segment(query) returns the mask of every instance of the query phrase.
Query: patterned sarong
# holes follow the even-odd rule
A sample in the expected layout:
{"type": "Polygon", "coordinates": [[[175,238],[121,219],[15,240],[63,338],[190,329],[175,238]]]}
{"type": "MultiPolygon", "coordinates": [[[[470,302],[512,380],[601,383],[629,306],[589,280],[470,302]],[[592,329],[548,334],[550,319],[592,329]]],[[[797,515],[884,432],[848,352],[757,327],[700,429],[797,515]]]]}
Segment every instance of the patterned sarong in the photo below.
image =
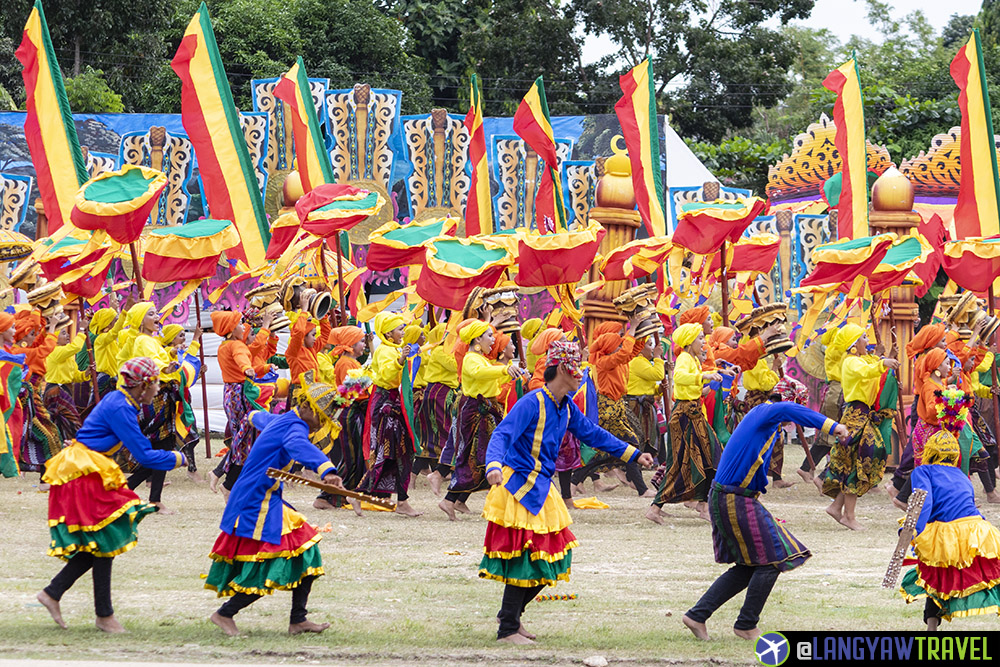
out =
{"type": "Polygon", "coordinates": [[[759,493],[736,486],[723,485],[713,482],[708,502],[712,526],[713,545],[716,563],[735,563],[751,566],[773,565],[783,572],[801,566],[811,555],[808,549],[786,529],[776,522],[772,516],[758,500],[759,493]]]}
{"type": "Polygon", "coordinates": [[[665,471],[659,484],[654,504],[678,503],[690,500],[702,501],[707,500],[710,483],[715,471],[719,455],[717,441],[705,418],[700,400],[676,401],[672,410],[668,430],[670,441],[666,461],[663,467],[665,471]]]}
{"type": "Polygon", "coordinates": [[[503,405],[495,398],[463,396],[459,400],[455,468],[448,488],[449,492],[474,492],[487,487],[485,479],[486,453],[492,432],[504,417],[503,405]]]}

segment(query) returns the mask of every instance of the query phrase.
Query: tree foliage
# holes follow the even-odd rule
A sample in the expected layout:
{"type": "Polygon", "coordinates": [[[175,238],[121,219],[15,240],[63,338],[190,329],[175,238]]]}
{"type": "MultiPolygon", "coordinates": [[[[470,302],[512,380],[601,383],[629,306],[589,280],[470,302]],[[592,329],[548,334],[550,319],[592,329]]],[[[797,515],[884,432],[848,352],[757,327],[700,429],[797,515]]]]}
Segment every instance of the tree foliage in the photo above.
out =
{"type": "Polygon", "coordinates": [[[105,79],[103,71],[94,69],[88,65],[79,75],[65,79],[65,86],[70,108],[77,113],[120,113],[124,111],[124,107],[121,96],[112,90],[105,79]]]}

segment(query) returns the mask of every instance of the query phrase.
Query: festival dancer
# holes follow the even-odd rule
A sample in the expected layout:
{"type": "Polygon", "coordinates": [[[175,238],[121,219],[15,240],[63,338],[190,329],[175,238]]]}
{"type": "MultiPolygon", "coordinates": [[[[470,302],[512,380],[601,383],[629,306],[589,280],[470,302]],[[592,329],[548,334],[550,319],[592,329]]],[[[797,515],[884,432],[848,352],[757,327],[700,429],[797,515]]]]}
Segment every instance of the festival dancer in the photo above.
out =
{"type": "MultiPolygon", "coordinates": [[[[822,399],[820,412],[830,419],[839,420],[842,412],[843,396],[843,390],[841,382],[840,368],[843,358],[844,350],[832,347],[833,338],[840,329],[830,328],[820,337],[820,342],[825,346],[824,357],[824,368],[826,379],[826,390],[822,399]]],[[[829,436],[820,435],[815,440],[810,449],[810,455],[804,458],[802,463],[796,472],[805,481],[814,483],[822,494],[822,479],[814,474],[814,470],[809,465],[809,458],[818,465],[829,453],[836,439],[829,436]]]]}
{"type": "Polygon", "coordinates": [[[47,462],[43,480],[51,485],[49,497],[50,555],[68,562],[37,597],[59,627],[66,628],[60,609],[61,598],[83,574],[92,569],[97,628],[114,634],[125,631],[114,615],[111,599],[111,575],[113,559],[137,546],[137,524],[157,507],[142,502],[126,485],[124,474],[109,455],[123,445],[141,465],[162,470],[173,469],[185,464],[182,453],[155,450],[138,426],[139,407],[150,403],[159,391],[159,369],[152,359],[138,358],[125,362],[120,369],[117,390],[103,397],[89,414],[71,444],[47,462]]]}
{"type": "Polygon", "coordinates": [[[426,382],[418,417],[421,426],[423,453],[435,466],[427,478],[432,491],[436,496],[440,496],[442,483],[451,473],[451,465],[444,463],[441,459],[451,429],[452,415],[456,408],[460,395],[459,389],[460,383],[456,358],[447,343],[445,324],[440,322],[429,332],[428,341],[432,347],[426,356],[424,378],[426,382]]]}
{"type": "Polygon", "coordinates": [[[899,591],[907,603],[926,597],[923,617],[929,631],[936,631],[941,620],[985,614],[1000,614],[1000,533],[976,508],[975,493],[968,476],[959,469],[960,447],[954,435],[946,430],[940,430],[928,438],[923,448],[923,464],[915,468],[910,477],[914,491],[921,488],[926,494],[915,528],[912,543],[916,558],[916,566],[904,574],[899,591]]]}
{"type": "Polygon", "coordinates": [[[843,325],[834,337],[831,346],[843,356],[841,375],[846,405],[840,421],[852,434],[848,443],[836,442],[830,453],[830,462],[823,475],[823,494],[835,499],[825,511],[839,523],[853,530],[862,530],[862,526],[856,519],[855,510],[857,499],[880,484],[884,471],[888,449],[887,434],[882,431],[882,426],[890,428],[896,402],[896,383],[894,378],[887,377],[883,386],[886,371],[899,369],[899,361],[889,358],[880,358],[867,352],[868,340],[861,326],[850,322],[843,325]]]}
{"type": "Polygon", "coordinates": [[[533,373],[528,385],[528,391],[543,387],[545,383],[544,376],[547,351],[552,342],[559,341],[566,341],[566,337],[565,333],[562,329],[552,327],[543,330],[537,334],[530,347],[530,351],[536,358],[535,364],[532,368],[533,373]]]}
{"type": "Polygon", "coordinates": [[[194,449],[200,440],[194,411],[191,405],[190,389],[205,372],[198,357],[203,332],[199,323],[194,330],[191,345],[186,345],[186,333],[180,324],[168,324],[162,328],[160,340],[167,352],[172,364],[177,364],[177,370],[169,375],[169,381],[174,384],[176,391],[175,420],[176,434],[181,444],[181,449],[188,461],[187,470],[188,477],[197,482],[202,481],[197,474],[197,467],[194,449]]]}
{"type": "Polygon", "coordinates": [[[89,379],[89,373],[80,371],[77,365],[76,356],[84,347],[86,336],[82,330],[71,339],[67,321],[65,326],[60,328],[57,337],[57,344],[48,355],[46,362],[44,401],[45,407],[57,428],[61,441],[72,439],[82,424],[81,416],[74,400],[72,388],[76,383],[85,382],[89,379]]]}
{"type": "Polygon", "coordinates": [[[766,402],[750,411],[738,425],[720,458],[709,499],[715,562],[734,565],[719,577],[681,620],[698,639],[709,640],[706,621],[723,604],[746,588],[747,593],[733,632],[741,638],[753,641],[760,633],[756,623],[779,574],[801,566],[811,555],[808,549],[772,517],[758,500],[760,494],[766,492],[768,470],[774,444],[779,438],[782,424],[789,421],[833,435],[846,444],[850,436],[847,428],[804,406],[782,402],[774,403],[766,402]]]}
{"type": "Polygon", "coordinates": [[[159,328],[159,314],[152,302],[139,302],[130,307],[125,315],[128,328],[124,330],[119,347],[118,362],[119,368],[133,358],[143,357],[153,359],[160,371],[167,374],[173,371],[169,357],[162,344],[156,336],[159,328]]]}
{"type": "MultiPolygon", "coordinates": [[[[809,401],[809,390],[805,385],[792,377],[785,368],[787,357],[780,355],[775,355],[774,368],[780,378],[772,391],[783,401],[806,406],[809,401]]],[[[787,425],[782,435],[775,443],[769,473],[776,488],[789,488],[796,483],[782,479],[782,472],[784,456],[784,449],[792,432],[787,425]]],[[[803,448],[808,446],[803,429],[798,426],[795,430],[803,448]]],[[[818,431],[817,436],[826,436],[818,431]]]]}
{"type": "Polygon", "coordinates": [[[408,502],[408,490],[414,454],[413,440],[404,418],[400,387],[405,367],[407,348],[402,346],[403,330],[407,321],[401,314],[386,311],[378,314],[373,321],[373,328],[381,343],[373,352],[371,363],[374,387],[366,419],[364,442],[367,464],[367,471],[357,489],[377,496],[388,497],[394,492],[397,497],[397,513],[412,517],[421,516],[408,502]]]}
{"type": "Polygon", "coordinates": [[[54,319],[44,325],[40,312],[33,310],[22,310],[15,315],[15,345],[11,351],[15,354],[25,354],[26,374],[18,397],[23,417],[23,426],[20,447],[20,466],[23,471],[43,473],[44,463],[62,449],[62,441],[45,405],[43,395],[47,357],[57,344],[55,333],[56,323],[54,319]]]}
{"type": "Polygon", "coordinates": [[[470,347],[462,362],[461,396],[459,400],[456,433],[456,463],[446,496],[439,504],[439,508],[446,513],[451,521],[456,521],[456,504],[464,505],[472,493],[486,487],[486,454],[491,435],[505,415],[505,408],[498,398],[502,382],[520,377],[521,369],[512,362],[502,365],[492,363],[485,355],[494,347],[495,337],[491,325],[476,319],[459,330],[460,339],[470,347]]]}
{"type": "MultiPolygon", "coordinates": [[[[125,314],[119,314],[115,297],[111,295],[112,307],[100,309],[93,314],[89,326],[89,330],[94,336],[93,346],[95,367],[98,381],[98,390],[102,396],[115,389],[118,371],[118,356],[120,349],[119,341],[126,319],[125,314]]],[[[126,302],[126,310],[131,307],[131,303],[126,302]]]]}
{"type": "Polygon", "coordinates": [[[307,313],[300,312],[291,330],[288,345],[285,352],[285,357],[288,363],[291,377],[291,386],[290,391],[301,385],[301,376],[308,371],[317,372],[319,367],[318,360],[319,347],[316,340],[326,340],[322,333],[317,333],[317,326],[307,313]]]}
{"type": "Polygon", "coordinates": [[[531,351],[531,345],[536,337],[545,327],[545,323],[538,317],[526,319],[520,327],[520,333],[526,357],[523,361],[529,371],[533,372],[539,356],[531,351]]]}
{"type": "Polygon", "coordinates": [[[639,427],[636,432],[640,439],[641,449],[652,454],[661,462],[665,459],[664,443],[659,431],[657,415],[656,401],[662,393],[662,384],[665,378],[665,365],[662,348],[654,344],[654,337],[647,337],[638,355],[629,362],[627,390],[625,401],[639,427]]]}
{"type": "Polygon", "coordinates": [[[995,435],[990,428],[996,406],[996,401],[992,385],[991,369],[996,358],[993,352],[988,352],[972,374],[972,390],[976,397],[974,409],[974,425],[988,456],[985,470],[980,470],[978,474],[985,491],[987,503],[1000,503],[1000,494],[996,489],[997,476],[996,471],[1000,461],[1000,453],[995,435]]]}
{"type": "Polygon", "coordinates": [[[341,487],[341,480],[329,458],[311,442],[310,435],[330,425],[336,387],[318,382],[308,382],[296,391],[294,409],[278,415],[262,411],[255,411],[248,417],[259,432],[230,495],[220,524],[221,532],[209,554],[213,562],[204,587],[228,599],[209,619],[227,635],[236,637],[239,633],[233,618],[240,611],[262,597],[278,590],[292,590],[292,606],[288,634],[320,633],[329,627],[329,623],[318,624],[307,619],[307,604],[313,581],[324,574],[319,546],[320,536],[304,517],[282,500],[282,485],[266,475],[269,468],[288,470],[296,462],[316,472],[328,484],[341,487]]]}
{"type": "Polygon", "coordinates": [[[653,502],[645,515],[647,519],[662,524],[662,504],[694,501],[701,519],[710,520],[707,503],[708,493],[715,467],[718,447],[714,432],[709,427],[702,405],[701,397],[707,390],[706,384],[711,381],[722,381],[718,372],[705,372],[701,361],[705,336],[702,324],[690,322],[681,326],[673,333],[672,340],[681,351],[676,360],[673,375],[673,392],[675,400],[668,427],[670,449],[665,473],[653,502]]]}
{"type": "Polygon", "coordinates": [[[519,644],[532,644],[534,637],[520,622],[527,604],[546,586],[569,580],[572,550],[578,543],[569,528],[572,520],[552,481],[556,455],[567,430],[589,446],[647,467],[653,464],[652,457],[619,440],[584,417],[570,398],[582,376],[579,347],[575,343],[557,342],[551,343],[546,358],[545,387],[527,393],[493,432],[487,452],[487,477],[490,488],[482,514],[488,521],[479,576],[506,584],[498,617],[497,641],[519,644]]]}
{"type": "MultiPolygon", "coordinates": [[[[735,420],[734,430],[743,416],[756,407],[770,400],[774,394],[778,394],[777,387],[781,379],[780,374],[766,364],[765,359],[760,359],[753,368],[742,373],[741,380],[746,392],[744,398],[740,403],[738,409],[733,411],[733,416],[739,418],[735,420]]],[[[770,472],[776,488],[789,488],[795,484],[781,479],[781,470],[783,459],[784,442],[780,434],[774,445],[770,472]]],[[[772,365],[778,365],[782,362],[776,355],[772,360],[772,365]]]]}

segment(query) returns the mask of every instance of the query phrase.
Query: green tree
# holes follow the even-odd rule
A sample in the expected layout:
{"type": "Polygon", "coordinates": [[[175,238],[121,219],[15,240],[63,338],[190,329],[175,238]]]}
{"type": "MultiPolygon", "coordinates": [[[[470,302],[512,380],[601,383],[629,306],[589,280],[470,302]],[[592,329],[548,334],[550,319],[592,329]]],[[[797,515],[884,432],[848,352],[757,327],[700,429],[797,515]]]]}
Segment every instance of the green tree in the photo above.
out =
{"type": "Polygon", "coordinates": [[[124,111],[124,107],[121,96],[113,91],[105,80],[103,71],[94,69],[88,65],[79,75],[65,79],[65,86],[70,108],[77,113],[120,113],[124,111]]]}

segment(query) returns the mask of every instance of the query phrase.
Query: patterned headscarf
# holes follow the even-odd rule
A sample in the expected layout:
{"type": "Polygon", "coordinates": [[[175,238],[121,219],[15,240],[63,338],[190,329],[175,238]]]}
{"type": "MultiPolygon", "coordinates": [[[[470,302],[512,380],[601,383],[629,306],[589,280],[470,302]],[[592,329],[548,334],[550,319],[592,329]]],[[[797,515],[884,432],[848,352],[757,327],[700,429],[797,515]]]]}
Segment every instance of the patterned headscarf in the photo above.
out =
{"type": "Polygon", "coordinates": [[[922,464],[933,464],[953,466],[958,467],[961,456],[961,450],[957,439],[948,430],[941,430],[932,435],[925,443],[922,458],[922,464]]]}
{"type": "Polygon", "coordinates": [[[159,371],[154,361],[147,357],[139,357],[128,360],[120,369],[118,382],[119,386],[126,388],[133,388],[142,384],[151,382],[155,380],[159,377],[159,371]]]}
{"type": "Polygon", "coordinates": [[[578,344],[574,342],[562,341],[556,340],[549,345],[546,360],[546,367],[557,366],[562,366],[570,375],[576,379],[582,378],[581,355],[578,344]]]}

